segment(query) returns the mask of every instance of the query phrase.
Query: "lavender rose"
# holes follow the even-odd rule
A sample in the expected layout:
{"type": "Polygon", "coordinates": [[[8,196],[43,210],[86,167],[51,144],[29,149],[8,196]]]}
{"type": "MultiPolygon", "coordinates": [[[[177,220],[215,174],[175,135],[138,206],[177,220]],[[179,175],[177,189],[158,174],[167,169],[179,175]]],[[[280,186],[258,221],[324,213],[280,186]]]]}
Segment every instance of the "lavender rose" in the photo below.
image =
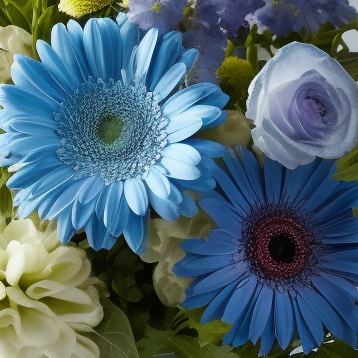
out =
{"type": "Polygon", "coordinates": [[[250,84],[246,116],[253,121],[256,127],[252,131],[254,144],[264,152],[270,158],[279,162],[290,169],[313,161],[316,156],[323,158],[339,158],[351,150],[358,141],[358,87],[346,71],[333,59],[324,52],[312,45],[294,42],[281,48],[277,53],[263,68],[250,84]]]}

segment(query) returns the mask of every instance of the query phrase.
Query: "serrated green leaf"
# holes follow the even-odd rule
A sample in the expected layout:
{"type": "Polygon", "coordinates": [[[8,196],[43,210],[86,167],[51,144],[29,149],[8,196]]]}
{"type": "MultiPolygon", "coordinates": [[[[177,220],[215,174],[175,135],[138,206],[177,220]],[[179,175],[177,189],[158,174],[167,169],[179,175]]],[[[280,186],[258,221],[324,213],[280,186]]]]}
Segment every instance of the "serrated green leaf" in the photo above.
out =
{"type": "Polygon", "coordinates": [[[173,344],[175,354],[180,358],[237,358],[237,355],[233,352],[231,347],[227,345],[217,346],[211,343],[203,347],[199,343],[196,337],[176,335],[171,340],[173,344]]]}
{"type": "Polygon", "coordinates": [[[176,332],[180,331],[182,328],[187,327],[194,329],[198,332],[198,341],[201,346],[204,346],[210,343],[217,343],[221,341],[223,337],[227,334],[230,329],[232,325],[221,321],[222,320],[216,320],[209,323],[204,324],[200,324],[200,320],[203,314],[204,308],[198,308],[200,309],[188,310],[184,310],[181,312],[179,312],[175,319],[178,322],[182,321],[175,328],[176,332]]]}
{"type": "Polygon", "coordinates": [[[169,353],[173,352],[174,346],[172,343],[171,339],[174,335],[174,332],[169,330],[165,331],[157,330],[149,326],[147,326],[145,333],[147,337],[139,340],[137,343],[137,347],[139,354],[140,358],[152,358],[156,354],[165,353],[169,353]]]}
{"type": "Polygon", "coordinates": [[[98,346],[100,350],[100,358],[139,358],[139,356],[135,343],[131,327],[126,315],[114,304],[107,298],[101,300],[104,310],[104,317],[102,321],[95,329],[94,333],[89,334],[89,336],[98,346]]]}

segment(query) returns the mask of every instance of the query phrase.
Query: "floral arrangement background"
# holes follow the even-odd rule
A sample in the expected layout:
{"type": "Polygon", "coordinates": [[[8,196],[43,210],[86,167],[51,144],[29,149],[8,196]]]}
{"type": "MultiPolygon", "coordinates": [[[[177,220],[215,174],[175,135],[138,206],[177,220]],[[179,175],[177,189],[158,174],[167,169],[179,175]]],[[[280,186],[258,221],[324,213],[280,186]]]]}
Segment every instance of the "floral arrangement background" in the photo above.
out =
{"type": "Polygon", "coordinates": [[[358,49],[351,46],[358,42],[358,14],[354,3],[343,0],[312,1],[140,0],[119,1],[33,0],[0,0],[0,171],[0,357],[204,358],[299,357],[357,357],[358,302],[358,85],[358,49]]]}

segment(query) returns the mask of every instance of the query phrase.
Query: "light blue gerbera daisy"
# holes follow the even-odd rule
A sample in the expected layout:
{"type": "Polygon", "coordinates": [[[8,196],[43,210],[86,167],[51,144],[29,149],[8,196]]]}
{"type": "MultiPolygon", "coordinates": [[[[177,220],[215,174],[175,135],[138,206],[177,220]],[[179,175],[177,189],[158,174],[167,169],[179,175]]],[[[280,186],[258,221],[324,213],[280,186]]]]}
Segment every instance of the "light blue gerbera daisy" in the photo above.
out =
{"type": "Polygon", "coordinates": [[[27,217],[35,208],[43,219],[57,219],[59,238],[66,243],[76,231],[85,230],[90,244],[95,249],[111,247],[118,236],[123,234],[130,247],[138,254],[145,249],[150,204],[159,215],[168,220],[175,220],[180,214],[190,216],[196,213],[196,205],[186,193],[187,189],[204,189],[213,185],[213,179],[208,176],[202,152],[215,157],[222,149],[218,144],[187,138],[202,128],[219,125],[226,118],[222,108],[229,98],[216,86],[205,82],[177,90],[197,58],[197,50],[183,50],[180,32],[172,32],[159,39],[156,28],[144,33],[137,26],[127,21],[125,14],[119,14],[116,22],[109,19],[90,19],[83,28],[72,19],[66,27],[59,23],[52,30],[51,46],[43,41],[37,41],[37,49],[41,62],[20,55],[16,57],[11,72],[14,85],[4,85],[0,92],[0,127],[7,132],[0,136],[1,164],[16,172],[8,181],[8,187],[17,191],[14,201],[20,217],[27,217]]]}
{"type": "Polygon", "coordinates": [[[286,348],[294,338],[300,337],[305,354],[321,344],[327,331],[355,347],[357,343],[358,321],[358,308],[355,303],[358,299],[358,218],[353,216],[352,208],[358,204],[358,182],[338,182],[331,177],[336,171],[334,161],[318,159],[307,165],[290,170],[269,159],[265,160],[263,171],[250,152],[236,147],[231,154],[224,157],[227,168],[213,167],[213,173],[222,189],[222,193],[202,199],[201,206],[214,220],[219,227],[211,231],[207,239],[189,239],[182,242],[181,246],[186,252],[186,256],[174,266],[173,271],[179,276],[196,278],[186,291],[186,298],[182,305],[189,309],[208,305],[202,317],[202,324],[219,318],[234,325],[224,339],[224,343],[239,346],[250,340],[254,343],[261,339],[260,355],[268,354],[277,340],[282,349],[286,348]]]}

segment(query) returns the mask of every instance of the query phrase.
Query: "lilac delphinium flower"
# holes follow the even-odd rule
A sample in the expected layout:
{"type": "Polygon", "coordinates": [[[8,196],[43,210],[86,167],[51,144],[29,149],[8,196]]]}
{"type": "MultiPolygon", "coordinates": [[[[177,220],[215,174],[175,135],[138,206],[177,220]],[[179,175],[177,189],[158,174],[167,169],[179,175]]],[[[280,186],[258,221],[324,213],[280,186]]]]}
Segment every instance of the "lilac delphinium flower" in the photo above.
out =
{"type": "Polygon", "coordinates": [[[213,27],[216,23],[216,18],[219,17],[220,26],[229,33],[235,35],[238,29],[245,20],[245,16],[264,6],[265,4],[263,0],[198,0],[196,8],[196,20],[201,23],[208,24],[208,27],[213,27]]]}
{"type": "Polygon", "coordinates": [[[179,89],[197,57],[196,49],[185,50],[182,46],[182,33],[173,31],[159,38],[155,27],[144,34],[121,13],[115,22],[108,18],[91,18],[83,28],[71,19],[66,26],[58,23],[52,30],[51,46],[40,40],[36,43],[41,62],[22,56],[17,56],[11,70],[14,85],[5,85],[0,88],[0,128],[7,132],[0,135],[0,164],[15,172],[7,182],[9,188],[18,192],[13,200],[20,217],[25,217],[36,209],[42,219],[57,219],[59,239],[65,244],[78,231],[85,231],[90,245],[96,249],[111,247],[122,233],[133,251],[140,253],[146,248],[150,208],[166,220],[175,221],[180,215],[193,216],[197,210],[195,203],[185,191],[209,188],[215,184],[205,166],[205,156],[220,152],[223,148],[217,144],[189,137],[202,128],[220,125],[227,115],[221,110],[229,98],[218,87],[209,83],[202,83],[179,89]]]}
{"type": "Polygon", "coordinates": [[[252,13],[265,5],[264,0],[224,0],[224,6],[220,13],[221,17],[220,25],[225,29],[231,34],[235,34],[238,29],[245,20],[245,16],[250,13],[252,13]]]}
{"type": "Polygon", "coordinates": [[[252,154],[237,146],[231,154],[224,157],[225,163],[222,168],[215,166],[212,171],[221,189],[220,194],[202,199],[200,205],[213,219],[217,225],[209,234],[207,239],[196,238],[183,240],[181,246],[187,255],[173,267],[173,272],[182,277],[195,278],[186,291],[186,298],[182,304],[187,310],[207,305],[200,322],[205,323],[218,319],[234,324],[222,342],[236,347],[250,340],[255,344],[260,340],[260,355],[268,354],[277,340],[282,349],[286,349],[293,339],[299,336],[305,354],[321,344],[327,331],[354,347],[357,345],[358,321],[358,309],[355,303],[358,299],[357,287],[358,283],[358,218],[353,215],[352,208],[358,205],[358,182],[341,182],[331,178],[336,171],[334,160],[318,159],[307,165],[290,170],[267,158],[262,169],[252,154]]]}
{"type": "Polygon", "coordinates": [[[192,83],[195,83],[205,81],[217,84],[216,71],[224,59],[225,57],[225,49],[227,45],[227,38],[224,32],[220,30],[219,26],[211,28],[209,28],[200,23],[196,23],[193,21],[192,26],[187,32],[183,34],[183,43],[185,47],[194,48],[198,50],[200,55],[196,64],[191,80],[192,83]]]}
{"type": "Polygon", "coordinates": [[[127,14],[128,20],[139,25],[140,29],[146,30],[155,27],[158,29],[160,35],[162,35],[170,30],[176,29],[182,18],[184,9],[187,3],[187,0],[129,0],[129,10],[127,14]]]}
{"type": "Polygon", "coordinates": [[[304,29],[313,34],[317,32],[321,24],[328,22],[333,24],[337,28],[353,20],[357,14],[357,12],[354,7],[350,6],[348,0],[312,0],[308,1],[296,0],[265,0],[266,4],[263,8],[258,9],[255,14],[260,22],[270,28],[272,32],[279,36],[286,36],[292,31],[299,32],[304,29]]]}

